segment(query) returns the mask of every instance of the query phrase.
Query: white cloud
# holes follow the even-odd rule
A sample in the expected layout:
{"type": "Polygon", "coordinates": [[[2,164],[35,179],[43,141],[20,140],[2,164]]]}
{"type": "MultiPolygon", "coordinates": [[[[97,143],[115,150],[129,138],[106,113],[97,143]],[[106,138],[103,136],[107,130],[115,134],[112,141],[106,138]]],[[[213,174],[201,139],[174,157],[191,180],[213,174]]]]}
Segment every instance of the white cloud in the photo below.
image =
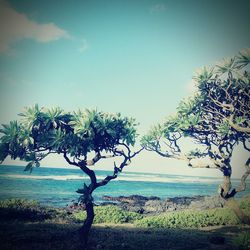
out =
{"type": "Polygon", "coordinates": [[[150,12],[153,13],[159,12],[163,12],[167,9],[166,8],[165,4],[161,3],[157,3],[159,4],[155,4],[155,5],[151,7],[150,12]]]}
{"type": "Polygon", "coordinates": [[[0,34],[1,32],[0,41],[0,53],[6,52],[11,48],[11,44],[17,41],[24,39],[32,39],[38,42],[45,43],[63,38],[70,38],[70,35],[65,30],[61,29],[54,24],[50,23],[40,24],[36,22],[31,20],[24,14],[18,12],[12,8],[4,1],[0,0],[0,34]]]}
{"type": "Polygon", "coordinates": [[[86,39],[82,39],[81,42],[81,48],[80,46],[79,50],[81,53],[86,51],[89,47],[88,43],[86,39]]]}

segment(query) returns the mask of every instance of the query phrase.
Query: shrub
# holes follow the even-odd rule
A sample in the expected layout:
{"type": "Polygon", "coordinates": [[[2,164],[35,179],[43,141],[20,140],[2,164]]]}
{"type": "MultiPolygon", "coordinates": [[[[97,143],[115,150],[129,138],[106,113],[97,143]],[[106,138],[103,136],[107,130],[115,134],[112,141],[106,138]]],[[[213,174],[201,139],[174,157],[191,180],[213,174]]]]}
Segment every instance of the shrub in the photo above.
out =
{"type": "Polygon", "coordinates": [[[188,210],[176,212],[167,213],[162,215],[154,216],[149,216],[144,218],[140,220],[135,221],[136,226],[141,227],[167,228],[196,228],[210,226],[220,225],[224,225],[239,224],[240,222],[239,220],[231,210],[227,208],[219,208],[215,209],[202,211],[192,211],[188,210]]]}
{"type": "Polygon", "coordinates": [[[33,208],[37,208],[39,205],[39,203],[38,202],[33,200],[19,199],[6,199],[8,200],[4,200],[0,201],[0,209],[5,208],[12,209],[25,209],[29,208],[29,209],[33,208]]]}
{"type": "Polygon", "coordinates": [[[242,198],[240,201],[240,208],[244,210],[244,212],[246,212],[249,216],[250,214],[250,196],[249,196],[242,198]]]}
{"type": "Polygon", "coordinates": [[[0,201],[0,216],[1,220],[12,219],[24,220],[38,221],[55,218],[58,217],[62,217],[65,212],[60,212],[59,210],[52,208],[46,207],[42,207],[38,202],[30,200],[22,199],[10,199],[6,200],[0,201]]]}
{"type": "MultiPolygon", "coordinates": [[[[131,223],[142,218],[142,215],[140,215],[134,212],[131,212],[125,211],[118,207],[110,205],[106,206],[97,206],[93,209],[95,210],[95,214],[94,223],[113,223],[117,224],[122,223],[131,223]]],[[[73,213],[73,218],[78,222],[84,221],[86,217],[86,212],[84,211],[78,211],[80,212],[73,213]]]]}

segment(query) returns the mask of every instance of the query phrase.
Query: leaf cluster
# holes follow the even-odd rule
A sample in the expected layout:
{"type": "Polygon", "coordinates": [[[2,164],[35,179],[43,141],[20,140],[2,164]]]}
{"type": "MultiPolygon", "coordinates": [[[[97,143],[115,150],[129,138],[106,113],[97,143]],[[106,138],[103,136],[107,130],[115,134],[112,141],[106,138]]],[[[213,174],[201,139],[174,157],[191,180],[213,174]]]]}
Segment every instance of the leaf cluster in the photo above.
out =
{"type": "Polygon", "coordinates": [[[13,159],[19,158],[31,162],[27,165],[26,170],[30,170],[35,166],[39,166],[38,162],[50,153],[66,153],[73,157],[84,157],[91,152],[102,152],[100,151],[111,152],[114,148],[122,143],[126,144],[127,146],[134,145],[136,136],[136,124],[135,119],[121,116],[121,114],[112,114],[99,111],[86,109],[71,113],[63,111],[61,108],[53,108],[49,109],[39,108],[37,104],[36,106],[26,108],[23,113],[19,114],[21,118],[20,122],[12,121],[8,124],[2,125],[0,132],[2,135],[0,139],[0,161],[3,161],[8,155],[13,159]]]}
{"type": "MultiPolygon", "coordinates": [[[[124,223],[131,223],[142,218],[142,215],[139,214],[134,212],[129,212],[122,209],[116,206],[111,205],[107,205],[105,206],[96,206],[94,207],[95,215],[94,223],[113,223],[117,224],[124,223]]],[[[86,218],[86,212],[84,211],[81,211],[73,213],[73,217],[75,221],[80,222],[84,221],[86,218]]]]}
{"type": "Polygon", "coordinates": [[[162,215],[153,216],[149,216],[135,222],[138,227],[143,227],[164,228],[197,228],[210,226],[223,225],[233,225],[241,223],[239,220],[233,212],[233,211],[227,208],[217,208],[217,209],[201,211],[192,211],[190,210],[174,212],[170,212],[162,215]]]}
{"type": "MultiPolygon", "coordinates": [[[[197,87],[197,92],[192,96],[181,101],[177,109],[177,113],[173,116],[167,117],[164,122],[153,127],[142,139],[142,144],[145,148],[153,150],[158,150],[162,140],[167,146],[178,141],[180,137],[188,137],[196,142],[203,144],[211,148],[211,145],[221,148],[249,139],[250,129],[250,83],[249,72],[243,70],[250,63],[250,48],[240,52],[234,58],[222,60],[223,62],[210,68],[204,68],[197,73],[194,77],[197,87]]],[[[169,151],[168,147],[166,150],[169,151]]]]}

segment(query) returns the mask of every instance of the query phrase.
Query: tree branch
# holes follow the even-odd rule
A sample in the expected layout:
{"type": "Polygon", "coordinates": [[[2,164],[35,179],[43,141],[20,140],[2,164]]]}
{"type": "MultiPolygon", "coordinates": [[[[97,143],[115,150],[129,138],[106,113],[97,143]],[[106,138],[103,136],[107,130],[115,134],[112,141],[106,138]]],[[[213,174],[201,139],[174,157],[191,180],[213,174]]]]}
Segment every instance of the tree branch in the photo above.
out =
{"type": "Polygon", "coordinates": [[[91,184],[89,186],[89,192],[90,194],[96,189],[97,185],[97,181],[96,177],[95,172],[87,167],[86,162],[85,160],[78,162],[78,165],[85,174],[88,175],[91,181],[91,184]]]}
{"type": "Polygon", "coordinates": [[[77,163],[73,161],[71,161],[67,155],[66,150],[63,154],[64,158],[67,162],[68,164],[73,165],[79,167],[77,163]]]}
{"type": "Polygon", "coordinates": [[[243,139],[242,143],[243,143],[244,148],[248,151],[250,151],[250,147],[249,149],[246,144],[246,139],[243,139]]]}
{"type": "Polygon", "coordinates": [[[89,160],[86,161],[86,165],[88,166],[92,166],[96,164],[94,163],[97,163],[100,159],[104,159],[116,157],[115,156],[114,154],[110,155],[101,155],[101,153],[99,152],[97,152],[93,159],[89,160]]]}
{"type": "Polygon", "coordinates": [[[115,161],[114,163],[114,167],[113,174],[106,177],[101,181],[97,183],[96,188],[102,186],[106,185],[110,181],[116,178],[120,172],[122,172],[124,167],[130,164],[132,158],[136,156],[138,154],[144,149],[143,147],[139,150],[135,152],[131,155],[131,151],[129,147],[125,144],[120,144],[124,146],[125,146],[128,151],[128,153],[127,155],[122,151],[115,150],[115,153],[117,153],[124,158],[122,162],[120,163],[119,167],[117,167],[115,161]]]}

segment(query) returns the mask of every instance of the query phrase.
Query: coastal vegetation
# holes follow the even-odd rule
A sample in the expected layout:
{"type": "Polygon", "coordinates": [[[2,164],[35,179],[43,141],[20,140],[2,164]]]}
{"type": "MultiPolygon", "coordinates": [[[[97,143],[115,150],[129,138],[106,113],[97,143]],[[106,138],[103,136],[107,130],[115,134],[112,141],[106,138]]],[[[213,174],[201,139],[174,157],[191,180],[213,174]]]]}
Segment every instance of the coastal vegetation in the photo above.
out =
{"type": "Polygon", "coordinates": [[[2,135],[0,139],[0,159],[1,163],[8,155],[14,160],[18,158],[28,162],[25,171],[32,171],[34,167],[40,167],[40,161],[49,155],[54,154],[61,154],[68,164],[80,168],[89,178],[89,182],[82,185],[84,186],[76,191],[81,195],[79,201],[84,204],[87,215],[80,232],[83,242],[87,244],[88,235],[94,219],[93,199],[92,194],[98,188],[107,185],[111,180],[116,179],[118,175],[142,149],[136,152],[131,152],[131,146],[135,145],[136,131],[136,124],[133,118],[122,117],[120,113],[116,114],[103,113],[96,110],[79,110],[78,112],[68,113],[59,108],[46,109],[36,106],[27,108],[24,113],[19,114],[22,118],[20,122],[12,121],[7,125],[3,125],[0,131],[2,135]],[[114,158],[114,167],[113,174],[107,176],[101,180],[97,180],[96,173],[91,167],[101,160],[104,160],[108,158],[114,158]],[[118,157],[120,163],[115,163],[118,157]]]}
{"type": "MultiPolygon", "coordinates": [[[[250,173],[250,157],[245,162],[245,170],[238,187],[232,187],[231,179],[232,171],[231,160],[237,146],[241,145],[243,149],[249,152],[250,91],[249,84],[249,73],[245,69],[250,61],[250,49],[239,52],[237,56],[211,68],[205,68],[194,77],[197,89],[195,95],[180,103],[176,115],[168,118],[161,124],[155,126],[141,139],[141,148],[134,150],[137,135],[135,118],[121,117],[121,113],[113,114],[87,109],[72,113],[64,111],[60,108],[45,109],[38,106],[29,107],[22,113],[20,121],[12,121],[0,128],[0,163],[8,157],[29,162],[24,170],[32,172],[35,167],[39,167],[41,161],[49,155],[58,154],[62,156],[67,164],[78,168],[90,178],[77,191],[80,195],[77,210],[61,209],[43,206],[34,201],[18,200],[0,201],[0,215],[2,244],[1,249],[79,249],[85,248],[94,249],[136,249],[140,248],[148,249],[176,248],[185,249],[185,240],[190,242],[190,249],[212,248],[210,244],[227,244],[228,249],[249,248],[249,228],[246,224],[250,224],[250,202],[249,197],[237,202],[233,197],[246,189],[246,180],[250,173]],[[146,215],[143,206],[132,212],[115,205],[95,206],[92,196],[95,190],[106,185],[117,177],[143,149],[155,152],[164,157],[187,161],[188,167],[217,169],[222,173],[223,181],[218,190],[220,196],[226,203],[226,207],[198,210],[185,209],[175,212],[174,202],[168,201],[151,200],[145,199],[140,201],[141,205],[150,204],[167,207],[171,205],[172,212],[146,215]],[[97,180],[95,168],[106,159],[112,159],[113,173],[97,180]],[[235,238],[228,236],[221,230],[210,231],[211,227],[226,227],[243,230],[242,234],[234,232],[235,238]],[[187,141],[191,141],[199,147],[187,152],[183,150],[187,141]],[[88,244],[88,238],[93,222],[96,227],[88,244]],[[40,244],[42,239],[40,233],[46,238],[47,243],[40,244]],[[209,227],[207,234],[203,229],[209,227]]],[[[132,200],[139,198],[135,194],[132,200]]],[[[182,208],[188,204],[180,204],[182,208]]]]}
{"type": "Polygon", "coordinates": [[[249,153],[250,149],[249,145],[250,135],[250,76],[246,68],[250,61],[250,48],[240,52],[235,57],[225,60],[221,63],[213,67],[205,67],[193,77],[196,85],[196,91],[194,95],[181,102],[177,109],[177,113],[173,116],[169,117],[162,123],[154,126],[142,139],[142,144],[147,150],[155,152],[163,157],[176,159],[186,161],[188,166],[194,168],[204,168],[217,169],[222,173],[223,181],[218,190],[220,196],[231,204],[235,212],[240,219],[246,223],[250,224],[250,218],[240,210],[233,198],[238,193],[246,190],[246,180],[250,173],[250,158],[246,159],[245,166],[231,166],[232,156],[236,148],[240,146],[249,153]],[[245,167],[239,187],[232,187],[231,179],[233,168],[245,167]],[[186,142],[192,141],[193,145],[187,150],[186,142]]]}
{"type": "MultiPolygon", "coordinates": [[[[136,213],[125,211],[113,205],[106,206],[94,206],[96,216],[90,236],[88,249],[115,249],[119,246],[122,249],[137,249],[141,246],[144,249],[161,249],[165,247],[183,249],[187,247],[194,249],[202,248],[211,249],[215,247],[226,247],[226,249],[246,249],[249,245],[249,227],[243,225],[230,208],[219,208],[211,210],[198,211],[194,210],[189,210],[165,213],[157,215],[143,215],[136,213]]],[[[40,205],[34,201],[15,199],[11,200],[5,200],[0,202],[0,229],[1,240],[0,245],[1,249],[45,249],[82,249],[82,244],[76,231],[77,231],[86,217],[86,211],[69,211],[65,208],[58,209],[40,205]]],[[[239,201],[239,205],[250,215],[250,200],[248,196],[239,201]]]]}
{"type": "MultiPolygon", "coordinates": [[[[200,210],[201,209],[185,209],[169,212],[165,212],[154,214],[141,214],[137,212],[132,212],[121,208],[117,205],[104,205],[94,206],[95,215],[94,224],[107,223],[115,224],[132,223],[139,227],[168,228],[197,228],[209,226],[226,225],[232,225],[241,224],[241,222],[229,207],[200,210]]],[[[61,221],[80,223],[85,221],[87,213],[80,208],[73,209],[67,208],[57,208],[40,205],[37,201],[22,199],[10,199],[0,201],[0,216],[1,220],[39,221],[44,221],[48,220],[61,221]]],[[[242,198],[238,201],[240,207],[250,216],[250,196],[246,197],[242,198]]]]}

